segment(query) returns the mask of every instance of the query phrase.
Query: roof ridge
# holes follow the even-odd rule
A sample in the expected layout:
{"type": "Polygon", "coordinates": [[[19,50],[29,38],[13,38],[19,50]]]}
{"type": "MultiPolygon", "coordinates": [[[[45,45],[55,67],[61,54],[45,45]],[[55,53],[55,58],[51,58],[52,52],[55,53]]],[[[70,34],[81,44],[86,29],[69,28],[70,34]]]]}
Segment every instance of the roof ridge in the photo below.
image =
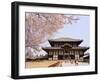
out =
{"type": "MultiPolygon", "coordinates": [[[[77,39],[77,38],[65,37],[58,37],[60,38],[56,38],[54,39],[65,38],[73,39],[77,39]]],[[[53,39],[53,38],[52,37],[52,39],[53,39]]]]}
{"type": "Polygon", "coordinates": [[[77,39],[66,37],[59,37],[61,38],[49,39],[49,41],[82,41],[84,40],[78,39],[77,39]]]}

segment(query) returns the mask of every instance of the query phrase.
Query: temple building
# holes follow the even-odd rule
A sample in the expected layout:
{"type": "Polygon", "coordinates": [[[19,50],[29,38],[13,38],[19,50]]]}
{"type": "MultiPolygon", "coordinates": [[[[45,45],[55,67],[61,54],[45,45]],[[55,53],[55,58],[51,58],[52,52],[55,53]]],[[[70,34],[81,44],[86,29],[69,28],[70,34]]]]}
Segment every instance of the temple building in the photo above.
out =
{"type": "Polygon", "coordinates": [[[82,62],[84,54],[89,48],[90,47],[85,47],[79,46],[82,42],[83,40],[78,39],[66,38],[58,38],[56,39],[52,39],[48,40],[51,46],[52,47],[44,47],[43,50],[45,50],[48,54],[48,60],[66,60],[71,59],[76,60],[74,59],[78,60],[81,60],[82,62]]]}

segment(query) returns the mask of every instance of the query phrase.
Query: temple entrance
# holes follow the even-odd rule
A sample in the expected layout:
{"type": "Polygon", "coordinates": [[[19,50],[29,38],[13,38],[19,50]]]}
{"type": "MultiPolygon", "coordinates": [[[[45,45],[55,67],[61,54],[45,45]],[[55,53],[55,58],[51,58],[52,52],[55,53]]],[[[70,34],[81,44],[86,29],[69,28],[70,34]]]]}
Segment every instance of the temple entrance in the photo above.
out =
{"type": "Polygon", "coordinates": [[[64,55],[58,55],[58,60],[63,60],[64,55]]]}
{"type": "Polygon", "coordinates": [[[75,56],[74,55],[70,55],[71,59],[75,59],[75,56]]]}

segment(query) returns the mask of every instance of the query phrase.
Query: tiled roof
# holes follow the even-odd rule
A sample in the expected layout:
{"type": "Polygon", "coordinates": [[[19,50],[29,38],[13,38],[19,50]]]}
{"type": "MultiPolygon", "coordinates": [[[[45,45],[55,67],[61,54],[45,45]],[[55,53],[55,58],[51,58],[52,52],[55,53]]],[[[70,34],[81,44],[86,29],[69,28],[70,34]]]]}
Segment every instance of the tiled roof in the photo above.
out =
{"type": "Polygon", "coordinates": [[[80,47],[72,47],[72,49],[89,49],[89,47],[84,47],[78,46],[80,47]]]}
{"type": "Polygon", "coordinates": [[[70,38],[66,37],[64,37],[62,38],[50,39],[48,40],[51,41],[56,41],[54,42],[58,41],[62,41],[60,42],[65,41],[69,42],[73,42],[77,41],[75,42],[79,41],[83,41],[84,40],[70,38]]]}
{"type": "MultiPolygon", "coordinates": [[[[42,49],[63,49],[65,48],[59,47],[45,47],[42,49]]],[[[86,50],[90,48],[88,47],[73,47],[70,49],[82,49],[86,50]]]]}
{"type": "Polygon", "coordinates": [[[42,49],[62,49],[64,48],[58,47],[45,47],[42,49]]]}

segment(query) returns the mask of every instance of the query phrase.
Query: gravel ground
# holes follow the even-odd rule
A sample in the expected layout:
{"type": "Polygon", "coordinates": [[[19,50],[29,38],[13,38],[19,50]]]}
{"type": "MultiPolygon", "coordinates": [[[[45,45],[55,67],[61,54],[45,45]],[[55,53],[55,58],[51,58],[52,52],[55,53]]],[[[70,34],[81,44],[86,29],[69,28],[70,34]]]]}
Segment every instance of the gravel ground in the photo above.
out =
{"type": "Polygon", "coordinates": [[[25,67],[28,68],[36,68],[49,67],[49,66],[52,67],[62,67],[75,66],[85,66],[90,64],[86,62],[76,62],[73,60],[69,61],[71,60],[59,60],[53,61],[43,60],[41,61],[29,61],[24,64],[26,64],[25,67]]]}
{"type": "Polygon", "coordinates": [[[60,67],[71,66],[85,66],[90,64],[86,62],[76,62],[75,64],[75,61],[63,60],[65,61],[60,61],[60,63],[56,66],[60,67]]]}

